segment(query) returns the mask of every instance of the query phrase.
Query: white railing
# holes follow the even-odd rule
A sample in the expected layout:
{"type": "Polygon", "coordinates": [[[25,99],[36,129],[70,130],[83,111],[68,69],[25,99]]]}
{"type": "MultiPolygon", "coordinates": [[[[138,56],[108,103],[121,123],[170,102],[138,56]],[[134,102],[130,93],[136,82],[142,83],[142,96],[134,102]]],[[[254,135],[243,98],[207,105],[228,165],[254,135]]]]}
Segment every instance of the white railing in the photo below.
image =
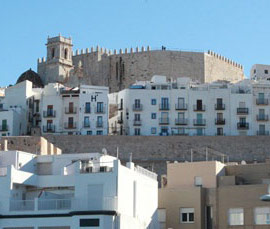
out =
{"type": "Polygon", "coordinates": [[[34,211],[35,209],[35,201],[33,200],[10,200],[10,211],[34,211]]]}
{"type": "Polygon", "coordinates": [[[154,173],[150,171],[139,166],[136,166],[135,168],[135,172],[136,170],[137,172],[149,177],[155,180],[157,180],[157,174],[154,173]]]}
{"type": "Polygon", "coordinates": [[[0,167],[0,178],[2,176],[6,176],[7,174],[7,167],[0,167]]]}
{"type": "Polygon", "coordinates": [[[38,200],[38,210],[67,210],[71,209],[72,203],[72,199],[49,199],[51,200],[45,199],[42,199],[38,200]]]}

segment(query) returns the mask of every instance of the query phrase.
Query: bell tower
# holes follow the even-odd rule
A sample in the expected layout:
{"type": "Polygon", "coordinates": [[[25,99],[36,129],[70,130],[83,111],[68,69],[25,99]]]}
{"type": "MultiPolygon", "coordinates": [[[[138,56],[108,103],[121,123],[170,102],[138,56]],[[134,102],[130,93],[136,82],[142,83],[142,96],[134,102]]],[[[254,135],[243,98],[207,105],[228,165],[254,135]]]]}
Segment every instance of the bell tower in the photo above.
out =
{"type": "Polygon", "coordinates": [[[60,35],[59,36],[50,38],[48,36],[47,45],[46,43],[47,48],[46,75],[46,83],[53,82],[57,82],[64,83],[67,79],[69,76],[70,72],[73,68],[72,57],[72,42],[71,38],[66,38],[60,35]]]}

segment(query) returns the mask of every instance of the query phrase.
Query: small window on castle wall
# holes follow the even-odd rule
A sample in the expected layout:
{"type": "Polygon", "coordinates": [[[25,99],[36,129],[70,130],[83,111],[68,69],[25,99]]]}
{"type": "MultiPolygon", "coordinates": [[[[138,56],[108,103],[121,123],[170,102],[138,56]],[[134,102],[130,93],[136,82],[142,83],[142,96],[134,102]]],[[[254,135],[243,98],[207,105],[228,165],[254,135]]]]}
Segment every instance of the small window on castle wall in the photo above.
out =
{"type": "Polygon", "coordinates": [[[268,70],[264,70],[264,73],[267,74],[268,74],[268,70]]]}
{"type": "Polygon", "coordinates": [[[64,52],[64,58],[67,59],[68,59],[68,49],[66,48],[64,52]]]}
{"type": "Polygon", "coordinates": [[[56,49],[52,48],[51,53],[51,57],[54,58],[55,56],[55,50],[56,49]]]}

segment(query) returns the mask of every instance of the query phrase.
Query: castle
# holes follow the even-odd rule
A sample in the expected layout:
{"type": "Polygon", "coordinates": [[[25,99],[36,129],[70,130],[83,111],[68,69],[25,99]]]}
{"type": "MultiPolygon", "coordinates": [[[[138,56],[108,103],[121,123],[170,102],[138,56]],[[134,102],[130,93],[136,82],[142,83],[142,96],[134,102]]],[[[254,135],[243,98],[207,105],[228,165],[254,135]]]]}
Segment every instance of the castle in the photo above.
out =
{"type": "Polygon", "coordinates": [[[160,50],[151,50],[149,46],[135,49],[116,50],[112,51],[98,47],[74,52],[73,54],[72,45],[72,40],[60,35],[56,37],[48,38],[47,45],[47,58],[38,58],[38,73],[43,81],[44,85],[54,82],[59,82],[67,86],[73,87],[81,84],[85,84],[103,86],[108,86],[111,92],[116,92],[128,87],[137,80],[150,80],[153,75],[165,75],[169,78],[175,79],[178,77],[188,77],[201,83],[210,82],[218,80],[236,81],[244,79],[243,66],[229,59],[211,51],[205,52],[171,51],[164,47],[160,50]]]}

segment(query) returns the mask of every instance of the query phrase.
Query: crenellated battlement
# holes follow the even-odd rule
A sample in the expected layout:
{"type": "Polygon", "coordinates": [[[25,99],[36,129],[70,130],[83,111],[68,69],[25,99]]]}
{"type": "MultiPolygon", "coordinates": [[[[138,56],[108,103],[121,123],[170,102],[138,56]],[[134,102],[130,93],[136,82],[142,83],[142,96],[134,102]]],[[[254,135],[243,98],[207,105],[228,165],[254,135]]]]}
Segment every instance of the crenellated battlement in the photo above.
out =
{"type": "Polygon", "coordinates": [[[243,66],[240,64],[236,62],[221,55],[210,50],[208,50],[207,54],[208,54],[218,59],[234,66],[235,67],[242,69],[243,69],[243,66]]]}

